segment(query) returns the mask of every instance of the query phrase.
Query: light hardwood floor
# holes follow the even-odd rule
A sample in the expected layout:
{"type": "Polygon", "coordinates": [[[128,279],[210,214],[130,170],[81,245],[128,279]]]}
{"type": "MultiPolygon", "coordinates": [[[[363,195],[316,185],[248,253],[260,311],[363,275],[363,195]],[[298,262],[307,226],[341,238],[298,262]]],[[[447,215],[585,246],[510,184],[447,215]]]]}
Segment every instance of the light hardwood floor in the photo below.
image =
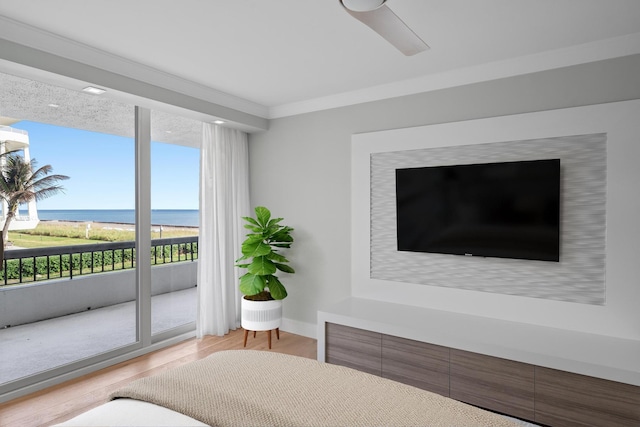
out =
{"type": "MultiPolygon", "coordinates": [[[[147,354],[96,372],[0,405],[0,426],[6,427],[13,426],[27,427],[32,426],[47,426],[65,421],[107,401],[109,394],[133,380],[158,373],[179,365],[203,358],[217,351],[239,349],[243,349],[243,329],[238,329],[223,337],[208,336],[200,340],[192,339],[152,353],[147,354]]],[[[280,340],[273,339],[272,351],[316,359],[316,340],[280,331],[280,340]]],[[[250,333],[246,349],[257,350],[268,350],[266,332],[259,332],[254,339],[250,333]]]]}

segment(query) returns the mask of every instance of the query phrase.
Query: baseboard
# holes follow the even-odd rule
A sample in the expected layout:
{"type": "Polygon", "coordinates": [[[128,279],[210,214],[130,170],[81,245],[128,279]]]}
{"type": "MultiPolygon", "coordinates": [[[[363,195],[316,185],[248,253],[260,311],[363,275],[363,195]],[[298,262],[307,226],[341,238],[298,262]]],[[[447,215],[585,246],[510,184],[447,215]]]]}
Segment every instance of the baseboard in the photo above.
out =
{"type": "Polygon", "coordinates": [[[282,318],[282,325],[280,329],[287,332],[303,336],[310,338],[317,339],[317,326],[314,324],[295,320],[286,318],[282,318]]]}

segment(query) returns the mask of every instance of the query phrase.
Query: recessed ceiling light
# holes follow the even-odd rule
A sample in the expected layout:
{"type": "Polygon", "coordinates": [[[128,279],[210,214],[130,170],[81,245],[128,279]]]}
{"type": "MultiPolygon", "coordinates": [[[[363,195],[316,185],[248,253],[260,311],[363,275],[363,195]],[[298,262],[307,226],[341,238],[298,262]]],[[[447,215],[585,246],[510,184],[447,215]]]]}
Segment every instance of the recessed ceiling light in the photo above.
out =
{"type": "Polygon", "coordinates": [[[107,91],[104,89],[98,88],[90,86],[83,88],[82,90],[85,92],[98,95],[105,93],[107,91]]]}
{"type": "Polygon", "coordinates": [[[50,107],[53,108],[59,108],[60,106],[59,104],[51,103],[47,105],[50,107]]]}
{"type": "Polygon", "coordinates": [[[170,130],[165,130],[165,133],[171,134],[173,132],[170,130]]]}
{"type": "Polygon", "coordinates": [[[222,120],[216,120],[212,123],[219,125],[223,124],[226,122],[222,120]]]}

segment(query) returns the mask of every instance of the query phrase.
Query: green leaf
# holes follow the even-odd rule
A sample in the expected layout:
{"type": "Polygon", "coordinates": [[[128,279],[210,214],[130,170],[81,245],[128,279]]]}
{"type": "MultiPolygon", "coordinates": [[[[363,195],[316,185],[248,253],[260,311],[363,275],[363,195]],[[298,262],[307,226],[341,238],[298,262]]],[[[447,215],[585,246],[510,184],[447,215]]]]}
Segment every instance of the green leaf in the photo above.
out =
{"type": "Polygon", "coordinates": [[[247,273],[240,278],[240,283],[239,288],[241,292],[245,295],[254,295],[259,293],[263,291],[266,285],[265,279],[261,276],[257,276],[250,273],[247,273]]]}
{"type": "Polygon", "coordinates": [[[271,246],[262,242],[262,240],[258,241],[254,241],[248,240],[250,241],[245,241],[242,245],[242,254],[248,257],[263,256],[268,254],[272,251],[271,246]]]}
{"type": "Polygon", "coordinates": [[[262,234],[248,234],[246,237],[245,241],[242,243],[245,244],[261,242],[264,240],[262,236],[262,234]]]}
{"type": "Polygon", "coordinates": [[[263,235],[265,238],[266,239],[273,239],[273,236],[277,234],[280,228],[279,226],[274,226],[272,227],[268,227],[263,231],[263,235]]]}
{"type": "Polygon", "coordinates": [[[255,275],[262,275],[260,276],[270,275],[276,272],[276,265],[271,261],[263,256],[255,257],[251,263],[248,268],[248,272],[255,275]]]}
{"type": "Polygon", "coordinates": [[[251,264],[247,263],[245,264],[237,264],[234,266],[241,268],[249,268],[247,267],[251,264]]]}
{"type": "Polygon", "coordinates": [[[239,262],[247,259],[251,257],[247,256],[244,255],[234,261],[237,263],[239,262]]]}
{"type": "Polygon", "coordinates": [[[267,228],[270,228],[275,226],[280,227],[278,224],[280,222],[285,218],[274,218],[270,220],[267,225],[267,228]]]}
{"type": "Polygon", "coordinates": [[[258,222],[260,226],[265,227],[266,227],[269,222],[271,215],[270,211],[265,207],[260,206],[255,208],[256,217],[258,222]]]}
{"type": "Polygon", "coordinates": [[[292,236],[290,235],[288,231],[280,230],[272,236],[272,240],[278,242],[293,242],[294,240],[292,236]]]}
{"type": "Polygon", "coordinates": [[[295,273],[294,269],[288,265],[284,264],[276,263],[274,263],[275,267],[279,270],[288,273],[295,273]]]}
{"type": "Polygon", "coordinates": [[[275,252],[273,252],[265,256],[268,258],[268,259],[277,262],[290,262],[285,257],[275,252]]]}
{"type": "Polygon", "coordinates": [[[271,243],[271,246],[282,248],[290,248],[291,246],[291,244],[289,243],[271,243]]]}
{"type": "Polygon", "coordinates": [[[271,294],[274,299],[279,300],[284,299],[287,295],[286,289],[276,276],[269,276],[268,281],[268,287],[271,294]]]}
{"type": "MultiPolygon", "coordinates": [[[[244,220],[254,225],[259,227],[260,225],[254,218],[250,217],[242,217],[244,220]]],[[[249,227],[251,225],[245,225],[245,227],[249,227]]]]}

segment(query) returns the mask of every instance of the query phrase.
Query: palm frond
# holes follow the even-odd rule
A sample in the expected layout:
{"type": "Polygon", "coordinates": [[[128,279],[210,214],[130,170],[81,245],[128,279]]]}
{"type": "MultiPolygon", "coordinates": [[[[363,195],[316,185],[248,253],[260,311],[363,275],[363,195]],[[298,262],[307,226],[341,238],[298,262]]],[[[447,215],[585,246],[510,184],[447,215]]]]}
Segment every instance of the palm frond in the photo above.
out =
{"type": "Polygon", "coordinates": [[[9,224],[21,204],[25,204],[35,200],[41,200],[62,192],[64,188],[57,182],[69,179],[68,175],[52,174],[53,169],[51,165],[45,165],[38,168],[36,160],[27,161],[19,153],[20,149],[0,154],[0,198],[6,201],[8,205],[5,222],[2,232],[3,245],[6,240],[9,224]]]}

